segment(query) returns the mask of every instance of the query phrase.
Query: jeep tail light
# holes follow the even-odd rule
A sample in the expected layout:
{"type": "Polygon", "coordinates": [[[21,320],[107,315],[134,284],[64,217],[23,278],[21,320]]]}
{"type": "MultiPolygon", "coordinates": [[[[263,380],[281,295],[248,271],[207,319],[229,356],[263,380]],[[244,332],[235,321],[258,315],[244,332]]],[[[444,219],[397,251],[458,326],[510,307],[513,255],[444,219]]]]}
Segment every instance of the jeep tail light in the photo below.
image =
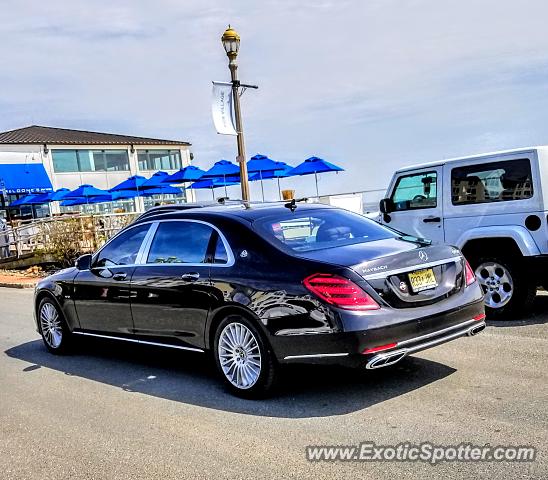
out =
{"type": "Polygon", "coordinates": [[[465,260],[465,273],[466,285],[468,286],[475,282],[476,278],[475,274],[467,260],[465,260]]]}
{"type": "Polygon", "coordinates": [[[340,276],[332,274],[317,273],[306,278],[303,282],[304,286],[310,291],[324,301],[336,307],[349,310],[362,311],[375,310],[381,307],[361,288],[350,280],[340,276]]]}

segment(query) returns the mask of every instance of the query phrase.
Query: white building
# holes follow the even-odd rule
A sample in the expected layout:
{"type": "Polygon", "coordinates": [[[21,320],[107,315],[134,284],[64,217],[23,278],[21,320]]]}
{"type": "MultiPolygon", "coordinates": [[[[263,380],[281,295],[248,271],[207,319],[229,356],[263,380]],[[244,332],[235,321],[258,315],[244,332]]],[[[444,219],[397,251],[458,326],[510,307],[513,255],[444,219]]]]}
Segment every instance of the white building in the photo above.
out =
{"type": "Polygon", "coordinates": [[[90,184],[106,191],[133,175],[141,175],[147,177],[160,170],[172,173],[190,164],[191,160],[190,143],[183,141],[158,139],[40,126],[36,125],[0,133],[0,190],[4,192],[0,205],[0,209],[5,209],[5,205],[28,193],[40,193],[51,189],[68,188],[72,190],[83,184],[90,184]],[[43,171],[51,181],[49,186],[43,171]]]}

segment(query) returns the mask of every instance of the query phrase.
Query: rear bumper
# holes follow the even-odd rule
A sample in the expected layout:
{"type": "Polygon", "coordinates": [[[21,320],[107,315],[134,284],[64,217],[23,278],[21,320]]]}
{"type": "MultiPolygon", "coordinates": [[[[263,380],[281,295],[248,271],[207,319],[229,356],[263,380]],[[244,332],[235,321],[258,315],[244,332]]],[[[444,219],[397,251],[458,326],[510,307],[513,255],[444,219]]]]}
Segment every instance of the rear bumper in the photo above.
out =
{"type": "Polygon", "coordinates": [[[270,340],[280,363],[332,363],[361,367],[366,366],[374,356],[383,355],[399,350],[402,358],[406,355],[439,345],[457,338],[475,333],[485,327],[483,299],[481,298],[472,303],[450,310],[428,315],[424,315],[398,322],[387,312],[382,320],[378,318],[370,323],[362,330],[306,335],[272,336],[270,340]],[[364,350],[373,349],[391,344],[390,350],[363,354],[364,350]]]}
{"type": "Polygon", "coordinates": [[[391,349],[369,356],[366,365],[366,369],[376,369],[396,363],[409,354],[415,353],[447,342],[465,336],[473,336],[484,330],[486,326],[483,316],[481,321],[473,319],[451,327],[404,341],[396,343],[391,349]]]}

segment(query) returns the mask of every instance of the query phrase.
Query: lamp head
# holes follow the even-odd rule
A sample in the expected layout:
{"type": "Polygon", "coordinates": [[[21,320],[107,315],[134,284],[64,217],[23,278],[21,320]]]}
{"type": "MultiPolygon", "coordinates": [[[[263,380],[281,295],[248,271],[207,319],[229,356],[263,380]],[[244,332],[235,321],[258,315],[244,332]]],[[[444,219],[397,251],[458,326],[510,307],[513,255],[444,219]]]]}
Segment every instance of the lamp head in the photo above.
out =
{"type": "Polygon", "coordinates": [[[238,53],[240,42],[240,37],[236,31],[229,25],[223,34],[221,39],[225,50],[229,58],[235,58],[238,53]]]}

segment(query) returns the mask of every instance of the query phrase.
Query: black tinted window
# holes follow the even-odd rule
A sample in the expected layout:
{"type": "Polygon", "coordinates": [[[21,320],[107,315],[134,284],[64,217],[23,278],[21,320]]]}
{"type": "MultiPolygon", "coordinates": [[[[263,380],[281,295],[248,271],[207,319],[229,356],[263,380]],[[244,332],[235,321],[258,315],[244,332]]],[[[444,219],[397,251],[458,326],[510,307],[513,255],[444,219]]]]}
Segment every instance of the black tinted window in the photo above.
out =
{"type": "Polygon", "coordinates": [[[100,251],[95,263],[94,267],[109,267],[119,265],[126,265],[135,263],[138,252],[146,234],[151,226],[147,224],[132,228],[122,233],[115,238],[100,251]]]}
{"type": "Polygon", "coordinates": [[[302,252],[372,241],[396,236],[392,231],[375,222],[357,214],[345,210],[334,209],[317,210],[299,213],[298,209],[293,213],[283,214],[262,219],[254,223],[255,228],[273,242],[284,246],[298,252],[302,252]]]}
{"type": "Polygon", "coordinates": [[[485,163],[454,168],[451,171],[452,203],[456,205],[517,200],[531,198],[533,194],[532,177],[529,159],[513,160],[485,163]]]}
{"type": "Polygon", "coordinates": [[[207,248],[213,231],[211,227],[201,223],[182,221],[177,222],[164,222],[160,223],[154,237],[148,257],[147,263],[205,263],[207,248]]]}

